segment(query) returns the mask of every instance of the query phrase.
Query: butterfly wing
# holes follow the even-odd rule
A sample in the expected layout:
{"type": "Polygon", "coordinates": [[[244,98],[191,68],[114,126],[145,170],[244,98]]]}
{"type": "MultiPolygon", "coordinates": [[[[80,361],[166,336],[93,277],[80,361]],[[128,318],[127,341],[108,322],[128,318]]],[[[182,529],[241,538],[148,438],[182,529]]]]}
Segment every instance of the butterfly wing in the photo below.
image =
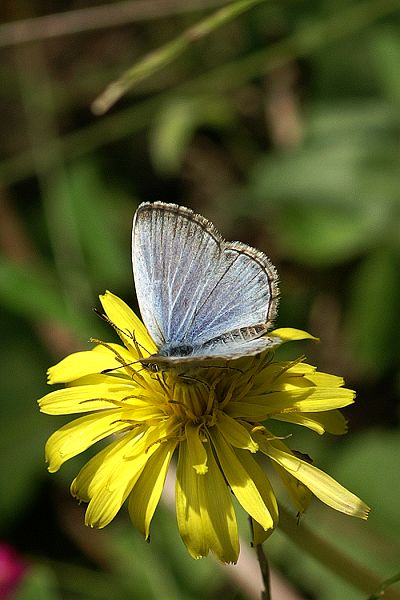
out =
{"type": "Polygon", "coordinates": [[[272,337],[261,337],[256,339],[228,344],[220,341],[211,347],[200,347],[194,348],[193,354],[189,356],[166,356],[154,355],[140,360],[143,366],[148,365],[157,366],[156,370],[162,371],[181,366],[190,368],[197,367],[203,363],[210,367],[209,363],[238,359],[244,356],[251,356],[259,354],[264,351],[273,349],[283,342],[280,338],[272,337]]]}
{"type": "Polygon", "coordinates": [[[276,315],[278,296],[277,272],[267,257],[261,252],[247,245],[237,242],[230,243],[224,242],[223,247],[223,253],[215,273],[214,285],[210,286],[209,293],[198,303],[194,314],[192,334],[195,344],[205,344],[211,339],[220,337],[229,332],[240,332],[240,336],[233,336],[232,342],[239,342],[254,338],[266,332],[276,315]],[[261,331],[254,331],[255,327],[261,331]]]}
{"type": "Polygon", "coordinates": [[[137,209],[134,220],[132,238],[132,254],[133,270],[138,301],[143,320],[155,342],[159,347],[168,341],[183,340],[193,313],[197,297],[203,297],[204,289],[208,289],[206,271],[210,264],[218,264],[221,251],[212,234],[207,232],[208,221],[200,216],[194,220],[192,211],[176,205],[157,202],[152,204],[144,203],[137,209]]]}
{"type": "Polygon", "coordinates": [[[275,315],[278,293],[276,272],[269,259],[262,253],[241,243],[226,243],[211,223],[203,217],[184,207],[157,202],[141,204],[135,215],[132,238],[132,260],[137,296],[143,319],[158,348],[167,343],[188,344],[199,348],[214,339],[234,330],[245,330],[261,324],[268,326],[275,315]]]}

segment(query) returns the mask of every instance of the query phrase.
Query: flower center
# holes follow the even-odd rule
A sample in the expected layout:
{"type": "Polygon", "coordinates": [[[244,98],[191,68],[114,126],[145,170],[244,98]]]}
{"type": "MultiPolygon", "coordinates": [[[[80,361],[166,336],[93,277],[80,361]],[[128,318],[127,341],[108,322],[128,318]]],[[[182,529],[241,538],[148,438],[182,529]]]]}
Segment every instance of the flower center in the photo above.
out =
{"type": "Polygon", "coordinates": [[[220,403],[216,391],[217,381],[210,384],[203,380],[179,375],[172,371],[166,373],[162,379],[159,378],[159,382],[163,390],[166,400],[167,407],[170,414],[185,422],[190,422],[194,424],[204,424],[210,426],[214,425],[216,421],[216,412],[220,407],[220,403]]]}

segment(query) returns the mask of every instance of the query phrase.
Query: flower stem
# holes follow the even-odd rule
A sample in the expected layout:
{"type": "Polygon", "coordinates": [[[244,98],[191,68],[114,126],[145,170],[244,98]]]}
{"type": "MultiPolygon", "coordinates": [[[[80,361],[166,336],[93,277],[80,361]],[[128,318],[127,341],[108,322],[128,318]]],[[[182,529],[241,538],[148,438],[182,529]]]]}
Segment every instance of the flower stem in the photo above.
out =
{"type": "Polygon", "coordinates": [[[228,5],[224,6],[202,20],[159,48],[151,52],[131,67],[117,80],[109,84],[102,94],[93,102],[92,107],[93,112],[98,115],[104,114],[112,105],[132,87],[165,66],[170,63],[189,48],[192,43],[209,35],[223,25],[264,0],[238,0],[228,5]]]}
{"type": "MultiPolygon", "coordinates": [[[[280,504],[280,511],[279,528],[299,547],[317,560],[336,575],[363,592],[369,594],[374,590],[379,590],[382,583],[382,578],[376,573],[357,562],[351,557],[335,546],[312,531],[302,523],[298,524],[296,518],[289,514],[289,512],[280,504]]],[[[386,588],[385,594],[385,598],[392,600],[400,600],[400,594],[395,590],[386,588]]]]}
{"type": "Polygon", "coordinates": [[[378,600],[384,596],[388,597],[386,594],[387,588],[392,585],[399,582],[400,580],[400,572],[395,575],[385,580],[380,586],[378,590],[371,595],[368,599],[369,600],[378,600]]]}
{"type": "Polygon", "coordinates": [[[256,552],[264,585],[264,590],[261,595],[262,600],[271,600],[270,579],[270,573],[268,561],[263,548],[261,544],[255,546],[256,552]]]}

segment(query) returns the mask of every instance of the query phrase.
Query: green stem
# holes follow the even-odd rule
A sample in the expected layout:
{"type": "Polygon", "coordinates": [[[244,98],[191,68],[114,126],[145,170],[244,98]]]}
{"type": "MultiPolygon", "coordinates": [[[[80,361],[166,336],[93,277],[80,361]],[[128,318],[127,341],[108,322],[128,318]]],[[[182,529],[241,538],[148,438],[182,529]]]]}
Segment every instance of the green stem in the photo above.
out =
{"type": "MultiPolygon", "coordinates": [[[[320,23],[305,27],[282,40],[245,58],[214,69],[192,80],[177,86],[172,90],[164,92],[126,110],[117,113],[59,139],[65,158],[69,160],[77,158],[103,145],[123,138],[147,127],[161,104],[173,96],[208,92],[219,93],[238,88],[253,77],[268,73],[278,66],[322,48],[368,26],[378,19],[400,8],[400,0],[367,0],[331,17],[320,23]]],[[[0,165],[0,177],[4,184],[10,184],[30,176],[35,171],[31,152],[27,151],[3,161],[0,165]]],[[[45,144],[36,142],[36,153],[42,155],[44,163],[53,154],[53,144],[45,144]]]]}
{"type": "Polygon", "coordinates": [[[271,600],[270,578],[270,574],[269,565],[266,555],[261,544],[255,546],[257,557],[260,567],[260,569],[264,585],[264,590],[262,593],[262,600],[271,600]]]}
{"type": "MultiPolygon", "coordinates": [[[[271,600],[270,573],[269,564],[263,548],[262,544],[258,544],[254,546],[256,553],[264,586],[261,596],[261,600],[271,600]]],[[[253,520],[249,515],[248,520],[252,539],[254,539],[253,520]]]]}
{"type": "Polygon", "coordinates": [[[104,113],[133,86],[148,77],[174,60],[188,49],[191,44],[205,37],[242,13],[265,0],[240,0],[218,10],[212,14],[186,30],[176,38],[147,55],[124,73],[120,78],[108,85],[102,94],[93,102],[92,107],[93,112],[99,115],[104,113]]]}
{"type": "Polygon", "coordinates": [[[214,8],[219,5],[227,2],[227,0],[192,0],[186,4],[178,0],[131,0],[122,0],[116,2],[72,10],[0,24],[0,47],[12,46],[34,41],[38,41],[90,31],[124,25],[128,23],[156,19],[214,8]]]}
{"type": "MultiPolygon", "coordinates": [[[[351,584],[359,590],[370,594],[372,590],[377,590],[381,585],[381,577],[355,561],[349,556],[345,554],[328,541],[320,537],[309,529],[302,523],[298,524],[297,519],[292,516],[280,505],[280,513],[279,528],[300,548],[316,559],[320,563],[330,570],[336,575],[351,584]]],[[[388,590],[385,594],[385,599],[390,600],[400,600],[400,593],[394,590],[388,590]]]]}
{"type": "Polygon", "coordinates": [[[399,582],[400,580],[400,573],[397,573],[397,574],[387,579],[380,585],[379,589],[368,598],[368,600],[378,600],[383,597],[387,598],[389,597],[386,593],[387,588],[392,585],[399,582]]]}
{"type": "Polygon", "coordinates": [[[317,21],[309,23],[281,40],[238,61],[234,61],[205,74],[195,81],[200,82],[207,77],[207,83],[211,88],[226,89],[232,86],[233,81],[238,88],[243,82],[261,74],[265,74],[296,59],[308,56],[320,48],[325,47],[334,42],[364,29],[375,21],[396,11],[400,10],[400,0],[366,0],[332,15],[322,22],[317,21]]]}

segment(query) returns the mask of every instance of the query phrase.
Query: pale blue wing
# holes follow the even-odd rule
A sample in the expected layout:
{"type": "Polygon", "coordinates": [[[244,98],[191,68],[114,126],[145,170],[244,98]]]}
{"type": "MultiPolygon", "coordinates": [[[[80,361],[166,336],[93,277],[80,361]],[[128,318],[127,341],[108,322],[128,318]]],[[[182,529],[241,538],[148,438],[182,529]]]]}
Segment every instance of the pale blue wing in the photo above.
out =
{"type": "Polygon", "coordinates": [[[260,353],[268,349],[271,349],[281,344],[282,340],[276,337],[263,336],[253,339],[235,339],[229,342],[225,337],[217,338],[210,343],[199,347],[194,347],[193,357],[196,359],[201,356],[206,359],[216,358],[230,360],[244,356],[255,355],[260,353]]]}
{"type": "Polygon", "coordinates": [[[264,333],[268,329],[276,314],[278,296],[277,277],[276,270],[265,255],[261,252],[247,245],[237,242],[231,243],[225,242],[223,252],[215,272],[215,285],[210,290],[208,294],[197,303],[193,316],[192,339],[195,344],[205,343],[211,339],[232,331],[240,330],[244,338],[252,338],[261,333],[252,331],[253,326],[264,325],[264,333]]]}
{"type": "Polygon", "coordinates": [[[269,325],[275,314],[277,301],[277,277],[275,269],[263,253],[241,243],[226,243],[210,222],[186,208],[157,202],[153,204],[146,203],[141,205],[136,212],[133,229],[132,250],[133,269],[138,300],[143,319],[156,344],[160,347],[165,343],[185,343],[198,347],[229,332],[262,324],[269,325]]]}
{"type": "Polygon", "coordinates": [[[202,297],[207,286],[206,277],[209,264],[218,264],[221,251],[213,236],[205,232],[209,222],[199,216],[199,220],[192,220],[193,211],[174,205],[157,202],[152,204],[146,203],[140,205],[135,215],[132,236],[132,258],[136,292],[142,317],[155,342],[159,346],[168,341],[181,340],[188,329],[187,325],[195,307],[196,299],[202,297]]]}

